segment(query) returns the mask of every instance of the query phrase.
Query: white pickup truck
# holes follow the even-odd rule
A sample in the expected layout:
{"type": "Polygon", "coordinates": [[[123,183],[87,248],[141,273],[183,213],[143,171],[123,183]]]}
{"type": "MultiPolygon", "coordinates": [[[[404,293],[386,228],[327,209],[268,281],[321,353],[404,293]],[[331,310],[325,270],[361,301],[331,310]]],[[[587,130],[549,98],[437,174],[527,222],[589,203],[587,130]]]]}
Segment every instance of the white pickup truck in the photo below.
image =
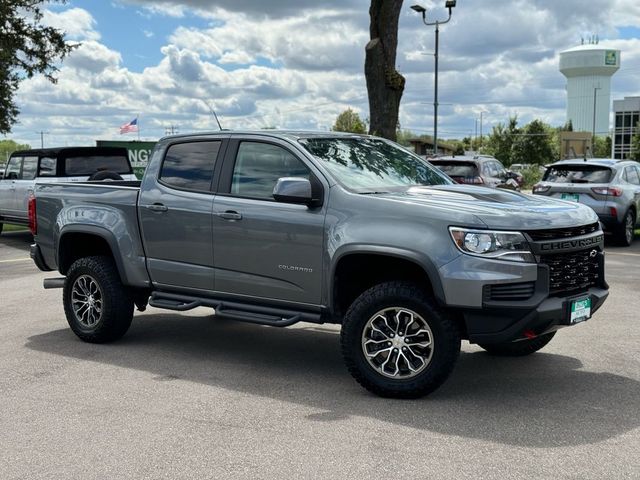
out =
{"type": "Polygon", "coordinates": [[[0,234],[5,223],[28,225],[28,198],[33,195],[35,183],[56,183],[79,182],[91,180],[136,180],[128,156],[127,150],[123,148],[105,147],[66,147],[60,148],[19,151],[12,154],[0,178],[0,234]]]}

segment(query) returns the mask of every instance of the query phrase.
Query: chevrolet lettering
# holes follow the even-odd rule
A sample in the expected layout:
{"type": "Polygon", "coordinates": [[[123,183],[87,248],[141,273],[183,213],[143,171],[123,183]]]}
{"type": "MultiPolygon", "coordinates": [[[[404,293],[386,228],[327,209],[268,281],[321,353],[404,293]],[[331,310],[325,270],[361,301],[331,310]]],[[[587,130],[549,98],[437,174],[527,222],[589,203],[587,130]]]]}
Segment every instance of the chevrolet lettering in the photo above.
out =
{"type": "Polygon", "coordinates": [[[540,243],[540,250],[544,252],[551,251],[575,250],[589,247],[598,244],[602,244],[604,241],[604,235],[598,235],[588,238],[579,239],[556,242],[540,243]]]}

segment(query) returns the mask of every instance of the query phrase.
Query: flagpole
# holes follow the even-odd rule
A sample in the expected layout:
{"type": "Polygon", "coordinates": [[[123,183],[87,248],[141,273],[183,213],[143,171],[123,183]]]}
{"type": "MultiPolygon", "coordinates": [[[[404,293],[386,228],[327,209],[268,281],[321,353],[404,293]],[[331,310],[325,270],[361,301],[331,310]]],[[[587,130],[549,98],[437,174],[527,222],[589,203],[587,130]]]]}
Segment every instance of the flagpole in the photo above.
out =
{"type": "Polygon", "coordinates": [[[138,135],[138,141],[140,141],[140,123],[139,118],[140,114],[139,113],[137,117],[138,135]]]}

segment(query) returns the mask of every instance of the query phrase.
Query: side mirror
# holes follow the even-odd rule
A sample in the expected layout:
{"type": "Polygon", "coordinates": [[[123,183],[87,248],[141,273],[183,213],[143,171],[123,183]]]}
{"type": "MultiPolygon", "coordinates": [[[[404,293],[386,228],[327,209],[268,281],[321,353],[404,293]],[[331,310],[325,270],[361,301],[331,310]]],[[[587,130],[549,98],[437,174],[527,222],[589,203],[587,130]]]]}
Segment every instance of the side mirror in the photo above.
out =
{"type": "Polygon", "coordinates": [[[313,198],[313,191],[311,181],[305,178],[295,177],[284,177],[279,179],[278,180],[273,191],[273,196],[276,201],[284,203],[301,204],[309,206],[318,206],[318,200],[313,198]]]}

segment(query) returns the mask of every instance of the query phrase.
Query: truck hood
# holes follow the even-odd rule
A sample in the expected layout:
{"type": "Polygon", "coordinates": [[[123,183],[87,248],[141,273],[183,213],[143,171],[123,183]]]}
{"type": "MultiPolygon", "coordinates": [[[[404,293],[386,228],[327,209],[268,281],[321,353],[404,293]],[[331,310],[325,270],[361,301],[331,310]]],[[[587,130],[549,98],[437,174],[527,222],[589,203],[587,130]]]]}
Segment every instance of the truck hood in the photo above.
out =
{"type": "Polygon", "coordinates": [[[447,209],[453,212],[471,214],[489,228],[522,230],[537,229],[548,229],[574,227],[596,222],[598,218],[593,210],[581,204],[544,197],[524,194],[512,191],[464,185],[446,185],[429,187],[413,187],[403,192],[385,193],[379,197],[439,209],[447,209]]]}

